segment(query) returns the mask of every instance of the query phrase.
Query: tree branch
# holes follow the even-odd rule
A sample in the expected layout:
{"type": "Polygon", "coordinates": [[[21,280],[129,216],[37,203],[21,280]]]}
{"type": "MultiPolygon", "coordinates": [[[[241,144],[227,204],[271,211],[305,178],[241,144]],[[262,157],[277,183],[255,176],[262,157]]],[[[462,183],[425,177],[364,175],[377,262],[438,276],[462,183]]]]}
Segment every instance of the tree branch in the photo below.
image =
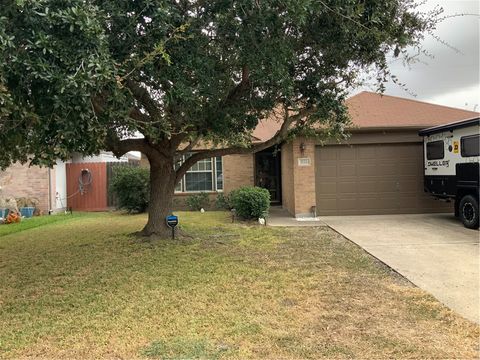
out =
{"type": "Polygon", "coordinates": [[[152,122],[150,117],[147,115],[143,113],[136,107],[135,107],[131,109],[129,113],[129,117],[138,122],[144,124],[148,124],[152,122]]]}
{"type": "MultiPolygon", "coordinates": [[[[115,156],[120,157],[130,151],[139,151],[146,155],[150,159],[162,157],[165,159],[169,159],[170,153],[166,152],[162,147],[157,147],[150,143],[149,138],[127,139],[121,140],[116,133],[110,133],[105,141],[106,149],[114,153],[115,156]]],[[[151,117],[141,112],[137,107],[133,107],[127,116],[140,123],[147,124],[152,122],[151,117]]],[[[94,113],[98,115],[104,112],[103,102],[104,104],[104,93],[91,98],[91,102],[94,113]]]]}
{"type": "Polygon", "coordinates": [[[186,147],[182,149],[177,151],[177,154],[184,154],[189,152],[197,145],[200,140],[200,137],[197,137],[189,142],[189,143],[186,147]]]}
{"type": "Polygon", "coordinates": [[[186,159],[184,163],[176,170],[176,181],[178,182],[184,175],[194,164],[203,159],[219,156],[223,156],[235,154],[243,154],[254,153],[266,149],[279,143],[285,139],[288,133],[290,127],[293,123],[302,119],[315,111],[315,107],[310,107],[300,110],[297,114],[290,116],[286,106],[284,106],[284,115],[283,122],[280,128],[272,138],[264,142],[252,145],[248,147],[243,147],[239,146],[235,147],[216,149],[206,150],[197,152],[190,157],[186,159]]]}
{"type": "Polygon", "coordinates": [[[170,144],[170,148],[175,149],[177,149],[180,145],[184,141],[188,134],[183,132],[181,133],[175,134],[171,136],[171,138],[169,142],[170,144]]]}
{"type": "MultiPolygon", "coordinates": [[[[104,112],[105,96],[104,92],[103,94],[99,94],[91,97],[91,103],[94,114],[98,116],[104,112]]],[[[128,115],[129,117],[138,122],[145,124],[152,123],[151,118],[146,114],[142,113],[138,107],[133,107],[130,111],[128,115]]]]}
{"type": "Polygon", "coordinates": [[[160,111],[157,103],[151,96],[145,88],[140,85],[136,82],[128,78],[125,81],[125,85],[131,92],[133,96],[138,102],[142,104],[151,116],[157,119],[160,118],[160,111]]]}
{"type": "Polygon", "coordinates": [[[250,85],[250,78],[249,76],[250,74],[248,66],[244,65],[242,68],[242,78],[240,82],[236,87],[231,90],[227,96],[226,101],[227,103],[232,102],[237,100],[249,89],[250,85]]]}
{"type": "Polygon", "coordinates": [[[126,139],[122,140],[115,136],[112,136],[107,139],[106,144],[106,149],[112,152],[115,156],[120,157],[127,153],[131,151],[137,151],[141,152],[146,155],[149,160],[153,159],[157,159],[161,157],[168,160],[169,158],[149,144],[145,138],[126,139]]]}
{"type": "Polygon", "coordinates": [[[103,113],[104,111],[105,94],[103,93],[101,93],[91,97],[90,101],[91,101],[92,108],[95,115],[97,116],[103,113]]]}

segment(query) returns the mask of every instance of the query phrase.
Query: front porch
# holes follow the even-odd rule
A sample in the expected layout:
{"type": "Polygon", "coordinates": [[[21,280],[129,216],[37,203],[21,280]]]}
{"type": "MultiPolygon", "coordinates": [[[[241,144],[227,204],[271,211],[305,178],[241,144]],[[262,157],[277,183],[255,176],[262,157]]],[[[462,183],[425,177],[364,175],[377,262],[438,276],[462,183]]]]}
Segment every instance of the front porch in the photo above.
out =
{"type": "Polygon", "coordinates": [[[271,207],[269,212],[269,216],[267,220],[267,225],[275,227],[297,227],[299,226],[304,227],[308,226],[325,227],[328,225],[318,218],[311,217],[311,218],[303,217],[305,218],[298,218],[291,215],[289,211],[277,205],[271,207]]]}

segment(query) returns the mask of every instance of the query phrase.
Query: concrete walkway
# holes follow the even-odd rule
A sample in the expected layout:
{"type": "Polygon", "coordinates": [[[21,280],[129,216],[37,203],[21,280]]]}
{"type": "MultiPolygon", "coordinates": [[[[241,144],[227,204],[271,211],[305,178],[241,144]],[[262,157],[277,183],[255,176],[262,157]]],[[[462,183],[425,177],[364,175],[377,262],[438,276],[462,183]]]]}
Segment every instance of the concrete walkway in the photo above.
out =
{"type": "Polygon", "coordinates": [[[272,206],[269,211],[269,216],[267,220],[267,225],[272,226],[328,226],[318,218],[298,219],[292,217],[288,211],[276,206],[272,206]]]}
{"type": "Polygon", "coordinates": [[[440,301],[466,318],[476,322],[480,323],[479,231],[464,228],[462,223],[449,214],[423,214],[419,215],[346,216],[321,217],[320,220],[363,248],[368,252],[393,268],[421,288],[429,292],[440,301]]]}

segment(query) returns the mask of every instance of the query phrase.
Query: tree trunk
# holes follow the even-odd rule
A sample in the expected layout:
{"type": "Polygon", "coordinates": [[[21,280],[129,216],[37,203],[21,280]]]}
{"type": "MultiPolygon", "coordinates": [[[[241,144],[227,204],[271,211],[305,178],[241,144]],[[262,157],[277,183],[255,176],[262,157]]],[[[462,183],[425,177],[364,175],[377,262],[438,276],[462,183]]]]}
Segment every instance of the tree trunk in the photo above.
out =
{"type": "Polygon", "coordinates": [[[175,184],[175,172],[173,168],[173,163],[167,162],[158,162],[150,160],[150,197],[148,211],[148,221],[141,233],[142,235],[147,236],[154,235],[167,238],[171,236],[171,230],[166,224],[166,216],[171,214],[175,184]]]}

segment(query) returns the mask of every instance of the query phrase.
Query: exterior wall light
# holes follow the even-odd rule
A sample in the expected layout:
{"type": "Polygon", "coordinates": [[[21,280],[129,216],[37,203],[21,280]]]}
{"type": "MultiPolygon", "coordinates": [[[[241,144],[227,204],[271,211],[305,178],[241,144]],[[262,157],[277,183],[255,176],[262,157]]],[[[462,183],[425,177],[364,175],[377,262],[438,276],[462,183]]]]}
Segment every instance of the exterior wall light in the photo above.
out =
{"type": "Polygon", "coordinates": [[[301,143],[300,144],[300,150],[302,154],[305,152],[306,148],[306,144],[303,142],[301,143]]]}

